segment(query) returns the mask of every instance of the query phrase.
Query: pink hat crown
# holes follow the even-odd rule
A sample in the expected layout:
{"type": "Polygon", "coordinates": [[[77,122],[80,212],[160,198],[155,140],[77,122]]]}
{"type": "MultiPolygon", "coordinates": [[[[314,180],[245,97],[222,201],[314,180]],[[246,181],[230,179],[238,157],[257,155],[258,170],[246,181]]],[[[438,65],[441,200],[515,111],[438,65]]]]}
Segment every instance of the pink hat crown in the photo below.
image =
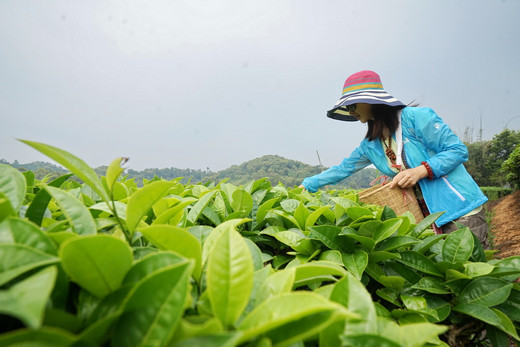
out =
{"type": "Polygon", "coordinates": [[[372,71],[365,70],[354,74],[348,77],[344,85],[342,94],[344,95],[361,91],[366,90],[383,90],[382,82],[378,74],[372,71]]]}

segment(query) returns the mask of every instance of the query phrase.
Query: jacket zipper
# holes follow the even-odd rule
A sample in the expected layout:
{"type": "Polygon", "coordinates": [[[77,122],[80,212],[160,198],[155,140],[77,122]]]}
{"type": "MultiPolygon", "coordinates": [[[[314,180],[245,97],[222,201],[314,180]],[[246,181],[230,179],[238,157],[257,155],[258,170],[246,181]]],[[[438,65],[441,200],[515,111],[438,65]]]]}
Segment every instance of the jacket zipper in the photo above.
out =
{"type": "Polygon", "coordinates": [[[457,190],[448,180],[446,176],[442,176],[442,178],[451,190],[463,201],[465,201],[466,200],[463,195],[459,192],[457,190]]]}

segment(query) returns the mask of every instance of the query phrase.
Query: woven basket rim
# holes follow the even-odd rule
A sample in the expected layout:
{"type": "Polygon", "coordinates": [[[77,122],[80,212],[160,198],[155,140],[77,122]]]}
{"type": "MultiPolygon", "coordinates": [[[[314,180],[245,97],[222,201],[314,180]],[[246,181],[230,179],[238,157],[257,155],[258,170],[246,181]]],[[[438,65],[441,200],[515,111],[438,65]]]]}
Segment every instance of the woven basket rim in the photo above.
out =
{"type": "Polygon", "coordinates": [[[392,188],[388,185],[379,184],[372,187],[365,189],[358,193],[359,199],[360,201],[381,206],[389,206],[398,216],[408,211],[414,215],[417,222],[418,222],[425,218],[417,200],[414,190],[411,188],[404,189],[397,187],[392,188]]]}

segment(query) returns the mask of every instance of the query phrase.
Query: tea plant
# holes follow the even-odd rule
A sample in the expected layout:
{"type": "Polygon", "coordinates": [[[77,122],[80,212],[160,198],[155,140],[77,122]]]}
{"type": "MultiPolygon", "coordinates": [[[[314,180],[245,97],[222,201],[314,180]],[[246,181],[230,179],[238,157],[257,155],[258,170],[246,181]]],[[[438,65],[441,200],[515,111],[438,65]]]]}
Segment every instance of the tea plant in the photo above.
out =
{"type": "Polygon", "coordinates": [[[134,181],[121,176],[124,159],[118,158],[109,165],[105,177],[100,177],[82,160],[63,150],[37,142],[23,141],[67,168],[71,173],[49,182],[35,180],[31,172],[21,173],[6,164],[0,168],[0,345],[33,344],[60,346],[141,345],[174,346],[386,346],[507,345],[509,338],[520,339],[517,333],[520,320],[520,288],[515,281],[520,275],[519,257],[497,260],[484,251],[469,229],[463,228],[449,235],[435,235],[430,226],[440,214],[432,214],[417,224],[411,214],[397,216],[390,208],[360,203],[354,190],[321,191],[311,194],[299,188],[274,187],[265,178],[239,186],[227,183],[181,184],[181,178],[168,181],[158,178],[148,181],[139,189],[134,181]],[[73,174],[84,183],[69,180],[73,174]]]}

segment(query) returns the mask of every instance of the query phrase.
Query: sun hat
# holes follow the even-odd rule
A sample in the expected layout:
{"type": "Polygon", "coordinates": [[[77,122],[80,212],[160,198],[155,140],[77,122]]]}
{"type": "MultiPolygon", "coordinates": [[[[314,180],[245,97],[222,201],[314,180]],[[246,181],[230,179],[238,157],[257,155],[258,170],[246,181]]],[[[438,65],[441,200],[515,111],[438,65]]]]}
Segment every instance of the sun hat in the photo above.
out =
{"type": "Polygon", "coordinates": [[[331,110],[327,111],[327,117],[338,120],[347,121],[357,121],[358,119],[350,114],[350,112],[345,109],[345,106],[351,105],[356,103],[379,104],[385,104],[391,106],[405,106],[403,103],[386,92],[383,88],[381,80],[378,74],[372,71],[366,70],[355,73],[348,77],[344,85],[342,95],[339,100],[331,110]]]}

